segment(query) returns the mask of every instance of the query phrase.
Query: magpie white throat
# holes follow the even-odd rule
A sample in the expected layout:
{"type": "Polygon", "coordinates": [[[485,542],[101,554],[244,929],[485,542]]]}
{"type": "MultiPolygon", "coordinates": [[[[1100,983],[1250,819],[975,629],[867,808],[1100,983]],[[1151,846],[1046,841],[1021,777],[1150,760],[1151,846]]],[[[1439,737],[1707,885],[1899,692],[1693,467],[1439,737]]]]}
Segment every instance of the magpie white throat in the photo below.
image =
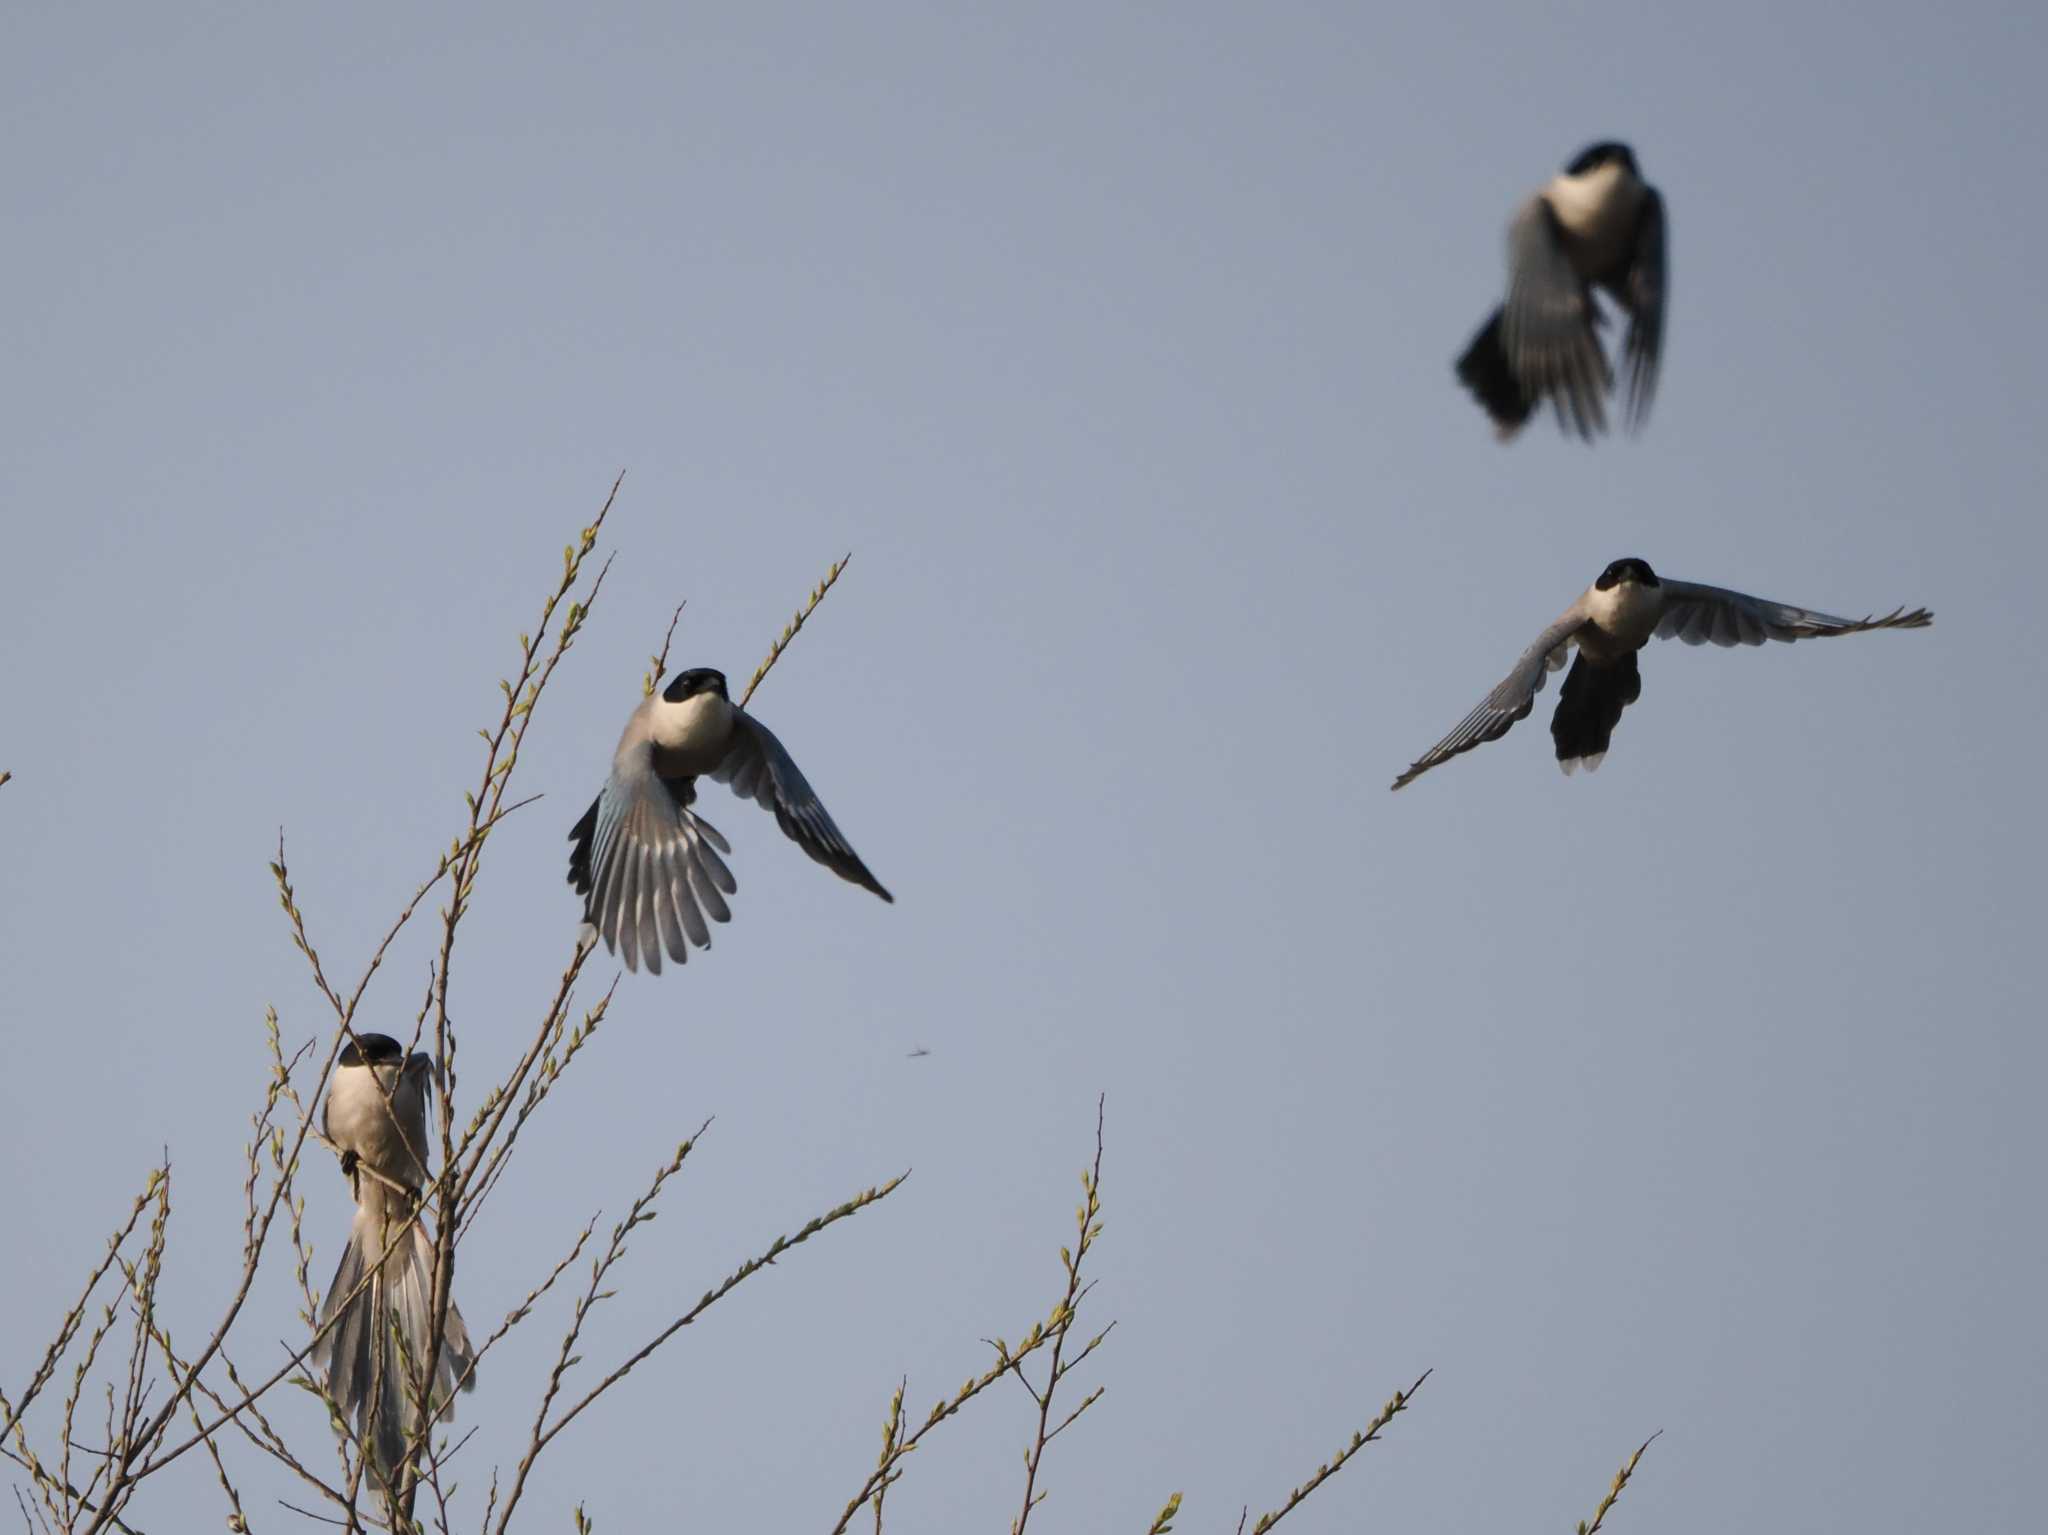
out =
{"type": "Polygon", "coordinates": [[[658,768],[667,776],[693,776],[710,771],[723,755],[734,731],[737,709],[722,692],[707,688],[672,698],[666,692],[649,700],[648,733],[654,746],[658,768]]]}

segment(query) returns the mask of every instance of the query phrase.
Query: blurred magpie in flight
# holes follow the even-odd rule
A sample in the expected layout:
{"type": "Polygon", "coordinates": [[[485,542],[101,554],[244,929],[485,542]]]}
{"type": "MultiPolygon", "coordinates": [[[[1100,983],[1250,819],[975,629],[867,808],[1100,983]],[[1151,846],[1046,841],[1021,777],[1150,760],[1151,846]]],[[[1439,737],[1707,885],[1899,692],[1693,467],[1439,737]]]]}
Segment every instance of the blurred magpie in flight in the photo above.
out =
{"type": "Polygon", "coordinates": [[[1505,302],[1493,312],[1456,364],[1457,375],[1491,417],[1502,440],[1511,438],[1545,399],[1551,400],[1561,426],[1588,440],[1606,428],[1605,397],[1615,381],[1597,331],[1604,322],[1592,290],[1604,287],[1630,319],[1623,347],[1627,424],[1636,431],[1646,420],[1658,378],[1667,296],[1667,224],[1662,196],[1641,178],[1633,153],[1625,143],[1592,144],[1518,209],[1509,227],[1509,281],[1505,302]]]}

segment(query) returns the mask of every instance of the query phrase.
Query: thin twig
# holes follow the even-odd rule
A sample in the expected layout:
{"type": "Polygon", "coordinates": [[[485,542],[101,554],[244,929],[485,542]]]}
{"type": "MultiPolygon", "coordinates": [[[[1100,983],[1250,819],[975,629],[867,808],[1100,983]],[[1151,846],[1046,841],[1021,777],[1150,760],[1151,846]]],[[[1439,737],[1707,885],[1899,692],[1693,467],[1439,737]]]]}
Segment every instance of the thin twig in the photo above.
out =
{"type": "MultiPolygon", "coordinates": [[[[292,1471],[317,1491],[339,1505],[344,1502],[342,1495],[303,1465],[258,1406],[252,1403],[231,1419],[238,1431],[255,1446],[292,1471]],[[261,1432],[251,1429],[244,1418],[253,1418],[261,1432]]],[[[246,1389],[238,1368],[224,1348],[221,1358],[231,1384],[238,1392],[246,1389]]],[[[225,1409],[227,1404],[222,1395],[202,1381],[194,1394],[202,1395],[218,1409],[225,1409]]],[[[175,1360],[168,1335],[164,1334],[160,1343],[175,1360]]]]}
{"type": "MultiPolygon", "coordinates": [[[[490,1152],[488,1160],[474,1157],[459,1181],[458,1207],[464,1236],[504,1170],[525,1124],[548,1095],[556,1081],[597,1030],[606,1015],[620,980],[616,976],[596,1005],[586,1012],[581,1024],[563,1041],[574,981],[589,951],[579,944],[554,1005],[545,1017],[535,1048],[513,1074],[512,1081],[531,1075],[526,1095],[504,1135],[490,1152]]],[[[504,1108],[512,1102],[510,1096],[494,1097],[485,1106],[497,1112],[494,1125],[504,1123],[504,1108]]],[[[467,1131],[457,1156],[466,1151],[471,1141],[467,1131]]]]}
{"type": "Polygon", "coordinates": [[[936,1403],[920,1428],[900,1438],[893,1452],[887,1454],[846,1507],[832,1529],[831,1535],[843,1535],[856,1515],[878,1492],[898,1478],[897,1466],[918,1447],[929,1432],[958,1414],[967,1403],[1012,1373],[1014,1364],[1049,1344],[1052,1336],[1043,1323],[1035,1323],[1013,1352],[1001,1338],[993,1340],[998,1356],[996,1363],[980,1375],[969,1379],[952,1397],[936,1403]]]}
{"type": "Polygon", "coordinates": [[[121,1249],[133,1232],[143,1212],[155,1198],[158,1180],[164,1175],[161,1169],[153,1168],[142,1192],[136,1197],[126,1220],[109,1240],[107,1255],[90,1274],[77,1300],[68,1311],[57,1334],[23,1392],[18,1405],[10,1406],[4,1393],[0,1393],[0,1410],[6,1413],[6,1422],[0,1426],[0,1440],[11,1433],[29,1406],[47,1383],[82,1323],[84,1313],[93,1292],[118,1259],[121,1249]]]}
{"type": "Polygon", "coordinates": [[[1425,1371],[1410,1387],[1393,1395],[1364,1431],[1353,1434],[1350,1443],[1304,1483],[1293,1490],[1279,1509],[1262,1516],[1252,1530],[1252,1535],[1264,1535],[1328,1479],[1341,1469],[1358,1450],[1377,1440],[1382,1430],[1407,1407],[1412,1396],[1433,1372],[1425,1371]]]}
{"type": "MultiPolygon", "coordinates": [[[[18,1429],[17,1442],[23,1444],[23,1451],[0,1445],[0,1455],[14,1462],[28,1472],[41,1491],[52,1481],[51,1474],[27,1448],[18,1429]]],[[[96,1513],[98,1506],[82,1489],[63,1483],[60,1490],[82,1510],[96,1513]]],[[[116,1516],[111,1521],[115,1529],[127,1535],[142,1535],[142,1533],[116,1516]]],[[[49,1493],[44,1490],[45,1502],[49,1501],[49,1493]]],[[[48,1528],[47,1517],[43,1522],[48,1528]]]]}
{"type": "MultiPolygon", "coordinates": [[[[745,1262],[674,1321],[626,1359],[543,1429],[547,1400],[535,1420],[535,1428],[503,1506],[497,1526],[498,1535],[504,1535],[533,1464],[552,1439],[604,1393],[736,1287],[784,1254],[831,1226],[890,1196],[908,1177],[907,1172],[867,1190],[809,1222],[792,1235],[779,1237],[763,1252],[745,1262]]],[[[690,1143],[685,1143],[674,1160],[658,1174],[648,1193],[616,1231],[612,1242],[618,1247],[626,1233],[652,1213],[642,1213],[647,1202],[678,1166],[690,1143]]],[[[547,1399],[551,1401],[561,1377],[573,1361],[567,1351],[575,1339],[572,1331],[550,1382],[547,1399]]],[[[600,1298],[597,1286],[613,1258],[610,1252],[600,1263],[579,1315],[600,1298]]]]}
{"type": "Polygon", "coordinates": [[[505,1318],[498,1327],[477,1349],[469,1368],[457,1379],[456,1389],[462,1389],[471,1378],[484,1356],[517,1325],[525,1320],[537,1303],[550,1292],[561,1276],[580,1255],[594,1231],[596,1220],[594,1215],[576,1238],[570,1251],[550,1272],[505,1318]]]}
{"type": "Polygon", "coordinates": [[[1092,1392],[1056,1426],[1049,1423],[1053,1388],[1105,1341],[1110,1328],[1095,1336],[1071,1361],[1059,1355],[1091,1285],[1080,1280],[1080,1262],[1101,1232],[1099,1191],[1103,1144],[1104,1100],[1098,1099],[1097,1152],[1091,1169],[1081,1174],[1088,1196],[1078,1212],[1079,1235],[1075,1250],[1062,1249],[1061,1258],[1069,1283],[1047,1320],[1034,1323],[1014,1351],[1001,1336],[986,1340],[996,1353],[995,1363],[980,1376],[970,1378],[954,1396],[935,1405],[920,1428],[906,1434],[901,1427],[901,1386],[891,1401],[881,1457],[832,1528],[831,1535],[843,1535],[863,1507],[881,1500],[901,1474],[900,1465],[938,1425],[957,1415],[967,1403],[999,1380],[1014,1375],[1040,1407],[1039,1431],[1028,1457],[1024,1517],[1045,1495],[1034,1491],[1036,1464],[1045,1446],[1100,1398],[1101,1391],[1092,1392]],[[1055,1360],[1044,1393],[1033,1386],[1021,1366],[1032,1354],[1053,1347],[1055,1360]]]}
{"type": "Polygon", "coordinates": [[[883,1448],[877,1464],[883,1473],[883,1480],[877,1485],[873,1498],[875,1535],[883,1535],[885,1498],[888,1490],[901,1476],[901,1471],[890,1474],[890,1468],[897,1455],[902,1439],[902,1407],[907,1388],[907,1376],[900,1380],[891,1400],[889,1411],[884,1423],[883,1448]]]}
{"type": "Polygon", "coordinates": [[[567,1373],[577,1359],[576,1347],[590,1312],[613,1292],[601,1290],[608,1272],[626,1254],[626,1238],[640,1225],[655,1218],[654,1204],[667,1181],[677,1174],[710,1124],[708,1119],[695,1134],[681,1142],[671,1158],[657,1170],[648,1188],[634,1200],[625,1218],[615,1228],[605,1253],[594,1262],[588,1286],[576,1303],[570,1324],[561,1341],[556,1360],[536,1410],[527,1448],[510,1490],[499,1527],[501,1532],[522,1494],[527,1473],[546,1443],[546,1418],[567,1373]]]}
{"type": "Polygon", "coordinates": [[[1109,1329],[1092,1339],[1072,1364],[1063,1365],[1064,1348],[1086,1289],[1082,1281],[1082,1265],[1091,1246],[1101,1233],[1100,1193],[1106,1096],[1099,1097],[1096,1149],[1091,1171],[1083,1175],[1085,1199],[1077,1214],[1078,1236],[1072,1252],[1062,1247],[1061,1258],[1068,1279],[1065,1294],[1053,1312],[1051,1360],[1043,1393],[1032,1387],[1020,1364],[1014,1372],[1039,1407],[1036,1435],[1025,1456],[1026,1474],[1022,1505],[1012,1528],[1012,1535],[1023,1535],[1033,1510],[1046,1494],[1034,1492],[1044,1452],[1049,1442],[1100,1398],[1100,1389],[1088,1395],[1057,1427],[1049,1428],[1052,1404],[1060,1380],[1102,1343],[1109,1329]]]}
{"type": "Polygon", "coordinates": [[[650,656],[650,670],[643,678],[643,697],[652,696],[662,676],[666,674],[671,642],[678,622],[687,604],[687,598],[674,609],[658,655],[650,656]]]}
{"type": "MultiPolygon", "coordinates": [[[[179,1458],[289,1377],[339,1323],[353,1301],[368,1290],[377,1277],[383,1263],[402,1241],[410,1240],[410,1223],[392,1222],[392,1234],[383,1248],[365,1262],[365,1273],[348,1295],[333,1303],[330,1319],[316,1329],[305,1344],[289,1352],[285,1362],[252,1391],[245,1392],[232,1407],[223,1409],[222,1415],[209,1423],[203,1431],[158,1454],[136,1469],[131,1479],[138,1482],[179,1458]]],[[[187,1366],[180,1377],[197,1381],[198,1366],[187,1366]]],[[[209,1345],[217,1353],[222,1343],[217,1336],[209,1345]]]]}
{"type": "Polygon", "coordinates": [[[317,1522],[345,1529],[354,1529],[358,1527],[353,1519],[346,1520],[329,1517],[292,1503],[288,1500],[279,1497],[278,1502],[281,1507],[317,1522]]]}
{"type": "Polygon", "coordinates": [[[744,708],[762,681],[841,575],[852,557],[850,552],[830,567],[824,579],[813,589],[804,605],[774,643],[767,657],[756,670],[739,703],[744,708]]]}
{"type": "Polygon", "coordinates": [[[1591,1522],[1580,1521],[1577,1527],[1577,1535],[1594,1535],[1601,1527],[1604,1519],[1629,1481],[1645,1451],[1662,1433],[1661,1429],[1655,1432],[1636,1449],[1618,1471],[1609,1490],[1598,1506],[1591,1522]]]}
{"type": "MultiPolygon", "coordinates": [[[[249,1528],[238,1491],[231,1481],[215,1441],[210,1438],[206,1441],[206,1449],[215,1471],[217,1479],[229,1504],[231,1511],[227,1522],[229,1530],[239,1535],[247,1535],[249,1528]]],[[[200,1422],[197,1401],[188,1399],[187,1406],[195,1426],[200,1422]]]]}
{"type": "Polygon", "coordinates": [[[1149,1529],[1146,1535],[1170,1535],[1173,1520],[1178,1514],[1182,1500],[1182,1492],[1176,1491],[1170,1495],[1149,1529]]]}

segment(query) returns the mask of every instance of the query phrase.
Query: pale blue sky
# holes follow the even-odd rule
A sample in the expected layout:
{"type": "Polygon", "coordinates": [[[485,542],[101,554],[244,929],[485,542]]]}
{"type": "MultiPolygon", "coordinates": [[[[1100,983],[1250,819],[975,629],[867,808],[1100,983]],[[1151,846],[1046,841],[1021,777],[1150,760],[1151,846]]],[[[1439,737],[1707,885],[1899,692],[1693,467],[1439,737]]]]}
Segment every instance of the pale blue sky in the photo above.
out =
{"type": "MultiPolygon", "coordinates": [[[[898,905],[835,882],[718,788],[704,807],[736,846],[736,919],[686,971],[634,978],[468,1245],[459,1290],[472,1326],[494,1326],[598,1205],[618,1213],[682,1132],[719,1117],[583,1350],[610,1362],[777,1231],[905,1166],[902,1193],[740,1291],[555,1444],[528,1501],[533,1528],[561,1529],[579,1498],[602,1528],[825,1529],[867,1471],[894,1381],[928,1405],[1051,1304],[1099,1092],[1109,1095],[1099,1406],[1047,1459],[1047,1529],[1139,1531],[1176,1487],[1195,1531],[1271,1505],[1423,1368],[1439,1372],[1377,1448],[1293,1515],[1290,1530],[1570,1528],[1632,1445],[1664,1428],[1611,1529],[2021,1530],[2039,1520],[2045,1385],[2040,1009],[2041,531],[2045,24],[2038,6],[1709,6],[926,6],[552,9],[16,8],[0,26],[0,172],[9,205],[0,477],[9,662],[0,717],[0,959],[10,1009],[1,1375],[12,1390],[159,1148],[176,1160],[172,1321],[198,1332],[239,1249],[239,1149],[263,1081],[263,1007],[300,1035],[323,1021],[264,868],[281,824],[316,939],[349,972],[456,827],[495,690],[567,538],[627,470],[607,539],[620,558],[521,763],[536,805],[497,838],[454,999],[473,1075],[524,1040],[572,941],[563,833],[590,797],[672,606],[690,599],[675,655],[743,675],[833,556],[854,565],[757,701],[898,905]],[[1663,385],[1648,433],[1583,449],[1546,424],[1500,449],[1449,366],[1498,293],[1510,205],[1589,140],[1627,138],[1671,207],[1673,300],[1663,385]],[[1562,780],[1539,716],[1395,797],[1385,790],[1608,560],[1631,553],[1668,572],[1847,614],[1925,602],[1935,629],[1733,654],[1662,646],[1597,778],[1562,780]]],[[[1004,1528],[1015,1511],[1028,1403],[1012,1390],[935,1436],[891,1499],[892,1529],[1004,1528]]],[[[546,1315],[488,1361],[467,1477],[514,1459],[558,1330],[546,1315]]],[[[407,1026],[429,955],[424,931],[397,949],[369,1023],[407,1026]]],[[[203,1528],[222,1511],[195,1457],[143,1527],[203,1528]]],[[[343,1180],[316,1165],[307,1184],[324,1281],[347,1220],[343,1180]]],[[[283,1264],[258,1289],[248,1349],[296,1331],[283,1264]]],[[[244,1460],[259,1529],[287,1526],[276,1480],[244,1460]]]]}

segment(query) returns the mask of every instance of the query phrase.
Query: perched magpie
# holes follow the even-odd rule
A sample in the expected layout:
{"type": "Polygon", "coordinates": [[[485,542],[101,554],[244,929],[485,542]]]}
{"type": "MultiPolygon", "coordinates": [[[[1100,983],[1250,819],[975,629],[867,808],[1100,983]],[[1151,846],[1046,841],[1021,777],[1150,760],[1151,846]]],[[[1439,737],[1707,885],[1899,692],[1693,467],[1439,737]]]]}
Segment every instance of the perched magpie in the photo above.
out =
{"type": "Polygon", "coordinates": [[[339,1055],[324,1109],[322,1132],[338,1150],[355,1189],[356,1209],[347,1244],[320,1315],[327,1330],[313,1351],[335,1403],[356,1422],[357,1434],[388,1482],[402,1459],[406,1444],[420,1432],[420,1401],[430,1401],[437,1418],[452,1418],[452,1393],[473,1388],[476,1354],[458,1309],[449,1302],[433,1383],[424,1391],[415,1376],[424,1367],[432,1334],[435,1245],[416,1214],[417,1195],[426,1178],[427,1106],[433,1075],[433,1060],[421,1051],[407,1057],[400,1042],[383,1034],[353,1035],[339,1055]]]}

